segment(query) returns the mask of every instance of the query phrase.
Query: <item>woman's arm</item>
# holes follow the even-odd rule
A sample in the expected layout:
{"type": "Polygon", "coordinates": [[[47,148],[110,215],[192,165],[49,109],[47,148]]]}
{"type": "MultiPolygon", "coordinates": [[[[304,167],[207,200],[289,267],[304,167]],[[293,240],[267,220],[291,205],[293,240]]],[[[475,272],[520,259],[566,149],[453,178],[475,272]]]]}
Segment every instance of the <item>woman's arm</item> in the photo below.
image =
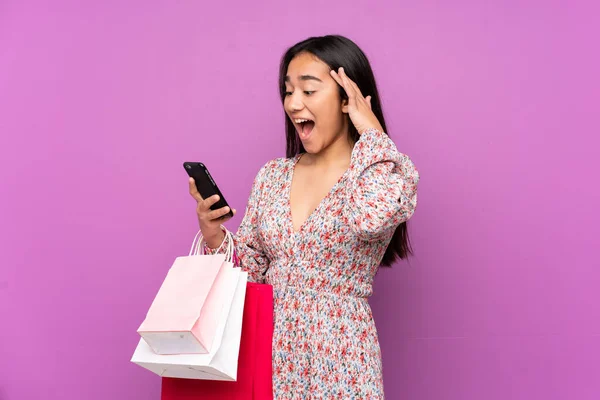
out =
{"type": "Polygon", "coordinates": [[[386,134],[377,129],[369,129],[361,135],[352,152],[348,185],[346,215],[353,230],[366,240],[378,239],[391,231],[396,229],[399,224],[409,219],[414,213],[417,202],[417,186],[419,179],[419,174],[409,157],[397,151],[395,144],[386,134]]]}

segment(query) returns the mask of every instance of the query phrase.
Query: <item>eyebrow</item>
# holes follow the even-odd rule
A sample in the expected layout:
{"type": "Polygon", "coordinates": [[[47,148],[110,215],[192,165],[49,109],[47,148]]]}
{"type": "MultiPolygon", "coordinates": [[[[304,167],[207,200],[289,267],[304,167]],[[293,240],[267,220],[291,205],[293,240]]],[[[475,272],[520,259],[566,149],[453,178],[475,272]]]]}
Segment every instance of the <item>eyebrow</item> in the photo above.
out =
{"type": "MultiPolygon", "coordinates": [[[[302,81],[307,81],[314,80],[322,83],[324,82],[320,79],[314,76],[310,75],[302,75],[298,78],[302,81]]],[[[285,82],[290,82],[291,80],[290,76],[286,76],[285,78],[285,82]]]]}

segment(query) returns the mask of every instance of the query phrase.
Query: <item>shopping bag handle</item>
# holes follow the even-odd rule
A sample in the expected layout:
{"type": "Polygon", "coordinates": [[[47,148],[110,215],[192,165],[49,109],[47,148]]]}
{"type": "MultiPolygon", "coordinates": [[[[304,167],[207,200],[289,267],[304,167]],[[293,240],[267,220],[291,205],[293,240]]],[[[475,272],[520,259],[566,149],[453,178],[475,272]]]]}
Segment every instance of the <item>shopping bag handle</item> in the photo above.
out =
{"type": "MultiPolygon", "coordinates": [[[[229,262],[233,262],[234,252],[234,244],[232,234],[223,226],[220,228],[225,232],[225,236],[220,246],[215,252],[220,254],[220,253],[226,243],[225,254],[225,260],[229,262]]],[[[202,244],[204,240],[201,230],[199,230],[195,236],[189,254],[190,256],[195,255],[205,255],[204,247],[202,244]]]]}

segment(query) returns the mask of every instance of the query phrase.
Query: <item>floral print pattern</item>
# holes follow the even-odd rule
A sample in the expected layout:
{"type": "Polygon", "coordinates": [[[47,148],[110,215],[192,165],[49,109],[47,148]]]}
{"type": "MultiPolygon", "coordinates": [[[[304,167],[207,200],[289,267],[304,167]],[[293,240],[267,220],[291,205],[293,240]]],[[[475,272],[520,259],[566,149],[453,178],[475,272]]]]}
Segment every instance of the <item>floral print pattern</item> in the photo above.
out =
{"type": "Polygon", "coordinates": [[[353,149],[350,166],[297,232],[291,219],[290,190],[295,166],[301,156],[273,160],[264,165],[256,176],[243,220],[233,239],[239,266],[249,272],[250,281],[272,284],[274,290],[273,387],[275,399],[384,399],[380,348],[375,325],[367,299],[372,293],[372,282],[385,251],[397,226],[412,216],[416,206],[419,175],[409,157],[398,152],[393,142],[385,133],[372,129],[363,133],[353,149]]]}

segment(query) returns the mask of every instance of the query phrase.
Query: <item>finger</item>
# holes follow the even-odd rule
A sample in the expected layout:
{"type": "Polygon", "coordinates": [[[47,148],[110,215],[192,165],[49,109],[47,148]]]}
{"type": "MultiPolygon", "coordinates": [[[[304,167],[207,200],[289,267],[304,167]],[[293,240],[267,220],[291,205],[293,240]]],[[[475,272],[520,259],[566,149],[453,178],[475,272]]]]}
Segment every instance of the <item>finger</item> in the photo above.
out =
{"type": "Polygon", "coordinates": [[[357,87],[353,83],[353,82],[346,73],[344,68],[340,67],[339,75],[341,76],[342,80],[344,83],[344,87],[346,90],[348,94],[353,93],[353,95],[356,95],[356,91],[357,87]]]}
{"type": "Polygon", "coordinates": [[[204,201],[204,206],[207,208],[209,208],[215,204],[220,200],[220,198],[219,196],[215,194],[215,195],[209,197],[205,200],[204,201]]]}
{"type": "Polygon", "coordinates": [[[349,82],[349,84],[352,88],[354,104],[355,106],[359,107],[359,105],[368,107],[371,111],[370,99],[370,95],[369,97],[368,95],[369,99],[365,98],[360,90],[357,85],[348,78],[349,82]]]}
{"type": "Polygon", "coordinates": [[[226,215],[230,212],[230,208],[226,206],[219,209],[211,211],[207,215],[208,220],[212,221],[220,218],[226,215]]]}
{"type": "Polygon", "coordinates": [[[366,97],[366,100],[370,110],[371,109],[372,109],[371,101],[372,97],[370,95],[366,97]]]}
{"type": "Polygon", "coordinates": [[[350,91],[354,92],[354,95],[357,96],[363,97],[362,93],[358,87],[355,82],[350,79],[343,68],[342,66],[341,69],[341,73],[346,85],[350,91]]]}
{"type": "Polygon", "coordinates": [[[335,73],[332,69],[331,74],[339,85],[343,88],[345,92],[349,99],[354,96],[352,92],[352,89],[348,82],[344,79],[341,66],[337,73],[336,71],[335,73]]]}
{"type": "Polygon", "coordinates": [[[197,201],[203,201],[203,199],[199,193],[195,184],[195,182],[193,178],[189,178],[189,191],[193,198],[197,201]]]}
{"type": "Polygon", "coordinates": [[[357,94],[359,96],[362,98],[364,98],[364,96],[362,93],[362,92],[356,83],[348,77],[347,78],[350,84],[357,94]]]}
{"type": "Polygon", "coordinates": [[[330,74],[332,77],[340,86],[344,87],[343,81],[342,80],[338,73],[334,70],[332,69],[330,72],[330,74]]]}
{"type": "Polygon", "coordinates": [[[340,77],[342,81],[342,84],[348,95],[350,96],[352,87],[350,85],[349,79],[345,73],[345,72],[342,66],[341,68],[340,66],[338,74],[340,77]]]}

